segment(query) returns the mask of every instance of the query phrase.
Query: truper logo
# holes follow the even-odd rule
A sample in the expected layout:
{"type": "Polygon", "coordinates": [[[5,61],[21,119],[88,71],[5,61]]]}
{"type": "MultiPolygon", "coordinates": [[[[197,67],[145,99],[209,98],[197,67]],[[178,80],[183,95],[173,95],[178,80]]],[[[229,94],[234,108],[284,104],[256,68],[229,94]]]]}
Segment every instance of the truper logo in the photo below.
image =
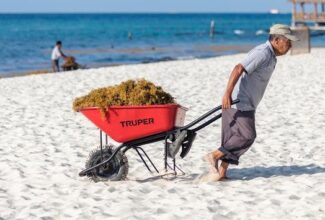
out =
{"type": "Polygon", "coordinates": [[[122,127],[137,126],[144,125],[153,124],[154,122],[154,118],[143,118],[145,119],[141,119],[126,121],[120,121],[120,122],[122,126],[122,127]]]}

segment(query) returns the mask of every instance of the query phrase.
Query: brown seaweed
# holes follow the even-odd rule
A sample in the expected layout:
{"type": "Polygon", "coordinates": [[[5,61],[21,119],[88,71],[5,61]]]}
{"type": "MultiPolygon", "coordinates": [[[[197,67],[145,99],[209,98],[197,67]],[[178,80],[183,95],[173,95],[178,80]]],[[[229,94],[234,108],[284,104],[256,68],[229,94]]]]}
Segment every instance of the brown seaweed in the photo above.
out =
{"type": "Polygon", "coordinates": [[[109,106],[119,106],[142,105],[172,104],[176,102],[173,97],[168,93],[167,93],[159,86],[154,85],[153,83],[144,79],[139,80],[129,80],[125,81],[118,85],[105,87],[92,90],[89,94],[81,97],[76,98],[73,103],[73,110],[78,111],[83,108],[92,107],[99,107],[104,114],[109,106]]]}

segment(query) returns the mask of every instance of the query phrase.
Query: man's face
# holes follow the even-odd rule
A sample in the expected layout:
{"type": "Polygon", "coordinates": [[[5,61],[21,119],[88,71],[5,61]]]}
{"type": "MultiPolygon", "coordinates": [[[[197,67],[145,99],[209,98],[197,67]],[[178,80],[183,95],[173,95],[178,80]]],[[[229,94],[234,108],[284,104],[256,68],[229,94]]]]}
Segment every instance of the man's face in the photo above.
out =
{"type": "Polygon", "coordinates": [[[60,50],[62,46],[62,44],[57,44],[57,46],[60,50]]]}
{"type": "Polygon", "coordinates": [[[292,46],[291,41],[288,39],[284,37],[280,37],[276,39],[275,38],[275,43],[276,49],[278,53],[279,56],[286,54],[290,49],[292,46]]]}

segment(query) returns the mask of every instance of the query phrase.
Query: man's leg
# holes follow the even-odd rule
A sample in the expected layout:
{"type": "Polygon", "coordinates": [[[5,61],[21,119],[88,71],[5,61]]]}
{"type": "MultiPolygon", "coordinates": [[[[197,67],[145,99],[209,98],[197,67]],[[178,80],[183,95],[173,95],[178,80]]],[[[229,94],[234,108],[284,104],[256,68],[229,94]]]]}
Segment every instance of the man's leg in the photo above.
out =
{"type": "Polygon", "coordinates": [[[221,147],[217,150],[210,153],[206,156],[206,160],[211,164],[211,171],[215,174],[219,174],[220,180],[226,178],[226,174],[229,164],[230,163],[234,164],[238,164],[239,157],[248,150],[254,141],[256,136],[255,127],[255,118],[254,116],[255,112],[244,112],[238,111],[234,109],[228,109],[222,111],[222,128],[221,147]],[[223,159],[220,167],[218,167],[218,160],[223,159]]]}
{"type": "Polygon", "coordinates": [[[56,64],[54,60],[51,60],[52,71],[55,72],[57,72],[56,68],[56,64]]]}
{"type": "Polygon", "coordinates": [[[214,151],[210,153],[208,153],[205,157],[206,160],[210,163],[211,167],[211,172],[215,173],[219,173],[219,167],[218,162],[220,158],[224,156],[224,153],[218,150],[217,150],[215,151],[214,151]]]}
{"type": "MultiPolygon", "coordinates": [[[[230,124],[232,123],[233,119],[233,115],[235,114],[236,110],[232,109],[226,109],[222,110],[222,118],[221,137],[221,143],[223,147],[224,143],[228,141],[231,137],[233,133],[231,132],[231,128],[230,124]]],[[[216,150],[210,153],[205,157],[208,162],[210,163],[211,167],[211,171],[214,173],[219,173],[219,166],[218,162],[220,158],[221,158],[226,154],[219,150],[216,150]]]]}
{"type": "Polygon", "coordinates": [[[59,61],[57,60],[52,60],[52,68],[53,72],[60,72],[59,63],[59,61]]]}
{"type": "Polygon", "coordinates": [[[223,157],[225,154],[222,152],[218,150],[216,150],[206,155],[206,159],[211,165],[211,170],[209,175],[205,177],[208,178],[206,181],[221,181],[229,178],[227,176],[227,170],[229,165],[230,164],[222,160],[220,167],[218,167],[218,163],[219,159],[223,157]]]}
{"type": "Polygon", "coordinates": [[[59,60],[57,60],[56,63],[57,72],[60,72],[59,60]]]}
{"type": "Polygon", "coordinates": [[[220,179],[218,180],[226,179],[227,177],[226,173],[229,165],[229,163],[222,161],[221,165],[220,166],[219,171],[220,179]]]}

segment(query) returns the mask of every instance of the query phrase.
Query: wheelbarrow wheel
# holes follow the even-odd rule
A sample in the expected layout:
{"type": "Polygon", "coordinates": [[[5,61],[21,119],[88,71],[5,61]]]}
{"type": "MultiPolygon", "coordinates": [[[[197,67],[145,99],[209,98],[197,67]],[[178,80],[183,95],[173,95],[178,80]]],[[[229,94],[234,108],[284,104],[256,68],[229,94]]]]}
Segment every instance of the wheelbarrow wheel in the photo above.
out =
{"type": "MultiPolygon", "coordinates": [[[[128,162],[127,158],[122,152],[118,152],[109,162],[104,165],[94,169],[88,172],[87,175],[90,179],[96,182],[101,181],[116,181],[125,180],[128,173],[128,162]]],[[[102,162],[103,161],[108,159],[112,155],[114,151],[113,146],[110,145],[103,148],[103,153],[101,153],[101,149],[97,149],[91,152],[88,160],[86,163],[86,169],[90,168],[102,162]]]]}

